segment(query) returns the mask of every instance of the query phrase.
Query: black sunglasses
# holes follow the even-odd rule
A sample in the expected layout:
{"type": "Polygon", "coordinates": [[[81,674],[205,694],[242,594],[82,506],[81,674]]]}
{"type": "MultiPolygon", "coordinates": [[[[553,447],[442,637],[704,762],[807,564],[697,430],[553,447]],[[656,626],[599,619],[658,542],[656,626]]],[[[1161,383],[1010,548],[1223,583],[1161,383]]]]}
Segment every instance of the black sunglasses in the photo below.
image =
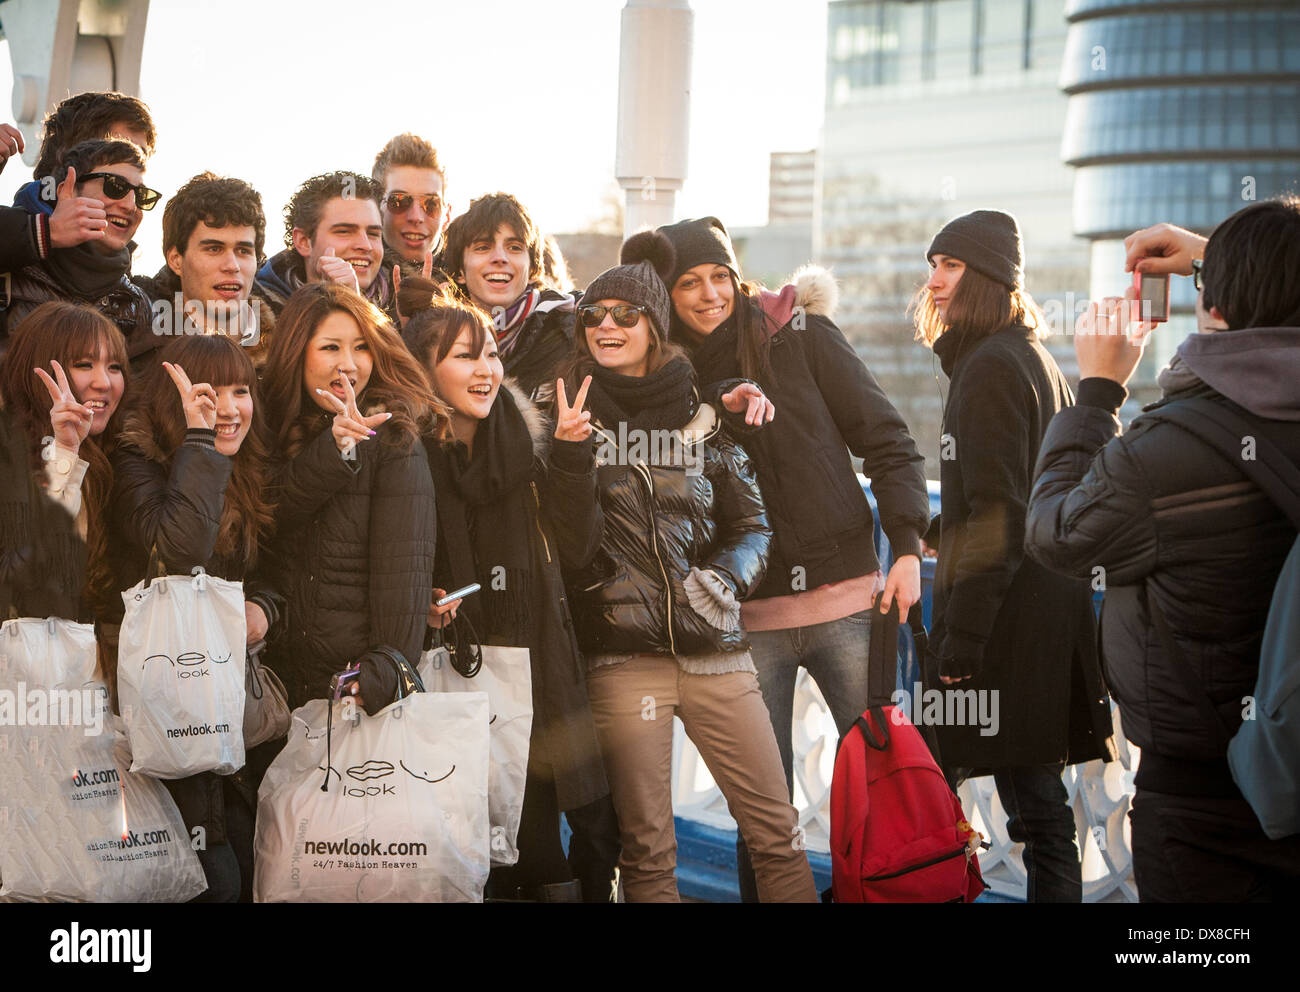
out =
{"type": "Polygon", "coordinates": [[[648,307],[624,303],[609,307],[593,304],[578,306],[578,312],[584,326],[589,328],[599,326],[604,320],[606,313],[611,314],[616,325],[625,328],[631,328],[636,324],[640,314],[648,313],[648,307]]]}
{"type": "Polygon", "coordinates": [[[1192,273],[1194,284],[1194,288],[1198,291],[1203,290],[1203,274],[1202,276],[1203,262],[1201,259],[1194,259],[1191,264],[1193,272],[1192,273]]]}
{"type": "Polygon", "coordinates": [[[130,192],[134,191],[136,204],[141,210],[147,211],[152,209],[161,197],[160,193],[143,185],[136,186],[117,174],[106,172],[92,172],[80,177],[79,181],[86,181],[96,178],[101,178],[104,194],[110,199],[119,200],[127,196],[130,192]]]}
{"type": "Polygon", "coordinates": [[[441,198],[436,194],[430,194],[418,198],[406,193],[390,193],[384,201],[389,210],[395,213],[403,213],[409,210],[415,201],[419,199],[422,209],[427,215],[436,216],[440,213],[442,205],[441,198]]]}

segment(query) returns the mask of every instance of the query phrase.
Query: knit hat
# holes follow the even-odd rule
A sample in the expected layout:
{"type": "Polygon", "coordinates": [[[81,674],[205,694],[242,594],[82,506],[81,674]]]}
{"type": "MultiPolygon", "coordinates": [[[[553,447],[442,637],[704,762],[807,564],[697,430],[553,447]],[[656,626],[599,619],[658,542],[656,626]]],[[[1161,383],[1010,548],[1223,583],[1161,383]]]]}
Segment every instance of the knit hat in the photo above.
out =
{"type": "Polygon", "coordinates": [[[1016,219],[1007,213],[991,210],[978,210],[951,220],[933,239],[926,254],[927,262],[936,254],[944,254],[958,259],[974,270],[1012,289],[1020,287],[1023,278],[1022,263],[1022,243],[1016,219]]]}
{"type": "Polygon", "coordinates": [[[646,230],[635,234],[624,243],[620,256],[621,264],[598,275],[589,285],[583,294],[583,300],[594,303],[603,299],[615,299],[646,307],[661,339],[667,341],[671,301],[663,276],[672,271],[675,264],[673,246],[660,232],[646,230]]]}
{"type": "Polygon", "coordinates": [[[670,290],[683,273],[698,265],[708,263],[724,265],[739,279],[739,268],[731,240],[722,222],[714,216],[681,221],[658,229],[670,242],[676,254],[676,262],[666,283],[670,290]]]}

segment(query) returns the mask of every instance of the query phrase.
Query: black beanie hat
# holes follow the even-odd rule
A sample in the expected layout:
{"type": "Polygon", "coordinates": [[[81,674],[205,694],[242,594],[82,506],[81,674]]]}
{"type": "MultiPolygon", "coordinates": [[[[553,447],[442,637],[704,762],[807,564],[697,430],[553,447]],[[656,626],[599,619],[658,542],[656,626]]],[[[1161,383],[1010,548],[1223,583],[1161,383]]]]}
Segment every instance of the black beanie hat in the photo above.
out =
{"type": "Polygon", "coordinates": [[[676,263],[665,283],[670,290],[683,273],[700,264],[711,263],[727,266],[736,278],[740,278],[738,265],[731,240],[722,222],[715,217],[690,219],[661,227],[657,230],[668,239],[676,254],[676,263]]]}
{"type": "Polygon", "coordinates": [[[1022,243],[1016,219],[1007,213],[991,210],[978,210],[951,220],[933,239],[926,254],[927,262],[936,254],[944,254],[958,259],[974,270],[1012,289],[1019,288],[1023,279],[1022,262],[1022,243]]]}
{"type": "Polygon", "coordinates": [[[671,242],[659,232],[647,230],[633,235],[622,246],[620,257],[621,264],[598,275],[589,285],[583,294],[583,301],[594,303],[603,299],[616,299],[646,307],[662,341],[667,341],[671,301],[663,276],[674,268],[674,251],[671,242]]]}

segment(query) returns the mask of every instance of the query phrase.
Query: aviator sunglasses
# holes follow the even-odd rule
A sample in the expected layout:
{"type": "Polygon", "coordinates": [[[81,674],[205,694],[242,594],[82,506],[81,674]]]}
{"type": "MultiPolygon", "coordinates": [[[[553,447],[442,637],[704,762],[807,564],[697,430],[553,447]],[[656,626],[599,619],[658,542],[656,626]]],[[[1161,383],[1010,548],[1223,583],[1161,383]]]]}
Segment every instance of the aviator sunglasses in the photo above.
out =
{"type": "Polygon", "coordinates": [[[384,201],[389,210],[395,213],[403,213],[409,210],[415,200],[419,199],[422,209],[427,215],[436,216],[441,210],[442,201],[437,194],[430,194],[418,198],[406,193],[395,192],[388,195],[384,201]]]}
{"type": "Polygon", "coordinates": [[[612,316],[615,324],[624,328],[630,328],[636,325],[639,314],[648,313],[648,308],[640,305],[626,304],[619,304],[612,307],[608,307],[601,305],[589,304],[578,307],[578,312],[584,326],[589,328],[599,326],[603,321],[607,312],[612,316]]]}
{"type": "Polygon", "coordinates": [[[143,211],[151,210],[161,197],[160,193],[143,185],[136,186],[117,174],[108,172],[92,172],[80,177],[79,183],[97,178],[103,179],[102,186],[104,193],[109,199],[120,200],[134,190],[136,205],[143,211]]]}

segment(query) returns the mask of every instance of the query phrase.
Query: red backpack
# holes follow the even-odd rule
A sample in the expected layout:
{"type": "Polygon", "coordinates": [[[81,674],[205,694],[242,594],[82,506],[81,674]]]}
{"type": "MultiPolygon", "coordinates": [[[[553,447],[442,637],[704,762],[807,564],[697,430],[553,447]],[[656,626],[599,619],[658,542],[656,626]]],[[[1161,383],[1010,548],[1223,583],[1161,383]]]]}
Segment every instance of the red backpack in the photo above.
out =
{"type": "MultiPolygon", "coordinates": [[[[872,703],[841,741],[834,767],[831,797],[832,894],[835,902],[971,902],[985,889],[975,852],[979,840],[919,731],[895,705],[877,702],[879,687],[894,685],[899,622],[896,608],[884,617],[876,610],[871,627],[869,674],[872,703]]],[[[923,652],[925,632],[918,619],[914,626],[918,656],[923,652]]]]}

